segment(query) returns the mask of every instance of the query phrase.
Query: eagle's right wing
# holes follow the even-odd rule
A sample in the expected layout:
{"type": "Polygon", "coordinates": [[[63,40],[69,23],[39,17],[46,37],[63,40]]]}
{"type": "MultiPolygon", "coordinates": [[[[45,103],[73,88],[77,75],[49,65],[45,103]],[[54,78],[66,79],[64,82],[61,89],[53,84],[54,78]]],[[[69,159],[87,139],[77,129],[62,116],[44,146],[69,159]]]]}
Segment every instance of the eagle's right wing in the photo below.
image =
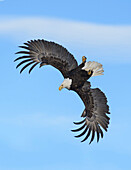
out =
{"type": "Polygon", "coordinates": [[[24,42],[25,46],[19,46],[27,50],[17,52],[16,54],[24,54],[24,57],[23,55],[15,59],[15,61],[19,60],[23,60],[15,67],[17,68],[23,64],[25,64],[25,66],[21,69],[20,73],[27,67],[31,65],[32,65],[30,69],[29,70],[29,74],[35,66],[40,63],[40,66],[47,65],[51,65],[58,69],[63,75],[65,77],[67,77],[69,71],[76,68],[78,65],[78,64],[73,55],[66,50],[66,48],[65,48],[60,45],[53,42],[49,42],[44,40],[32,40],[25,43],[24,42]]]}
{"type": "Polygon", "coordinates": [[[90,83],[88,82],[86,82],[83,87],[75,90],[79,96],[80,96],[83,101],[85,106],[85,110],[83,112],[81,116],[81,117],[85,118],[80,122],[74,122],[74,124],[79,125],[84,124],[79,128],[71,131],[76,132],[78,132],[82,130],[83,130],[83,132],[75,137],[80,137],[84,135],[85,135],[85,138],[81,141],[84,142],[91,134],[92,131],[92,134],[90,142],[91,143],[94,139],[95,135],[95,131],[97,135],[97,143],[99,140],[100,134],[103,139],[103,132],[101,128],[102,127],[106,132],[108,127],[110,118],[106,115],[110,113],[109,111],[109,107],[107,104],[107,99],[105,95],[99,88],[91,89],[90,87],[90,83]]]}

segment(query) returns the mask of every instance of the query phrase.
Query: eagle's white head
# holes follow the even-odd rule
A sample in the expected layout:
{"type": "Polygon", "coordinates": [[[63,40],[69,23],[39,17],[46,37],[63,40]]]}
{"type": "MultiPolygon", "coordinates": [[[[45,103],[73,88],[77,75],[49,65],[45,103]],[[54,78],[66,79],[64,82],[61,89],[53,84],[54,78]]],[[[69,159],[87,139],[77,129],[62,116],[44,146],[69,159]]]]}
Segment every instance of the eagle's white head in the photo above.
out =
{"type": "Polygon", "coordinates": [[[60,87],[59,88],[60,92],[63,88],[67,88],[69,90],[71,86],[72,82],[72,79],[67,78],[65,79],[64,80],[60,87]]]}

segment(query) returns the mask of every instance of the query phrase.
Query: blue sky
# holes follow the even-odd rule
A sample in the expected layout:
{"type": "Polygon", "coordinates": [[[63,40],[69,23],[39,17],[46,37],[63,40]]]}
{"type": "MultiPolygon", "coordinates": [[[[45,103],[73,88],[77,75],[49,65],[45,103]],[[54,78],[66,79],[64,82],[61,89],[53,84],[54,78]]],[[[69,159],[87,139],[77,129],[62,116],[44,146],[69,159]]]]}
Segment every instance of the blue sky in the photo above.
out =
{"type": "Polygon", "coordinates": [[[65,170],[69,169],[72,170],[76,169],[105,170],[111,169],[116,170],[130,169],[131,147],[131,137],[130,133],[131,127],[130,87],[131,81],[130,77],[131,57],[131,1],[127,0],[114,0],[106,1],[102,0],[82,1],[78,2],[74,1],[61,1],[59,0],[46,2],[41,0],[33,1],[29,0],[18,1],[14,0],[10,1],[0,1],[0,35],[1,55],[0,70],[1,84],[0,86],[1,90],[0,101],[1,105],[0,120],[0,170],[65,170]],[[50,66],[46,66],[40,69],[38,67],[29,75],[26,69],[20,76],[19,71],[15,69],[16,63],[12,62],[16,57],[15,52],[19,50],[18,46],[29,40],[37,38],[55,41],[61,44],[69,50],[75,57],[80,64],[82,55],[87,56],[88,60],[101,62],[104,66],[105,71],[104,76],[94,77],[90,79],[92,87],[98,87],[106,94],[111,113],[111,122],[107,133],[104,133],[104,138],[97,144],[95,140],[90,146],[88,141],[80,144],[80,140],[74,138],[74,134],[70,130],[75,128],[72,121],[81,121],[80,115],[84,109],[84,105],[78,96],[73,92],[66,90],[59,92],[58,88],[63,80],[63,78],[59,71],[50,66]]]}

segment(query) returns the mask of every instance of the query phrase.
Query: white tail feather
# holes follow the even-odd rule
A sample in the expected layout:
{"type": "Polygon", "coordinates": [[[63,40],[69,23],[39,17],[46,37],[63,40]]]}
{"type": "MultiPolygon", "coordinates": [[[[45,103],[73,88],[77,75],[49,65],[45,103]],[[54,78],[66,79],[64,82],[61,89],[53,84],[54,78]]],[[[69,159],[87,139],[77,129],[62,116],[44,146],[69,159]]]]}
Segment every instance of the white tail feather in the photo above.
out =
{"type": "Polygon", "coordinates": [[[90,62],[86,62],[84,67],[82,69],[86,71],[92,70],[93,72],[92,76],[96,76],[103,75],[104,70],[103,69],[102,64],[99,63],[94,61],[93,62],[89,61],[90,62]]]}

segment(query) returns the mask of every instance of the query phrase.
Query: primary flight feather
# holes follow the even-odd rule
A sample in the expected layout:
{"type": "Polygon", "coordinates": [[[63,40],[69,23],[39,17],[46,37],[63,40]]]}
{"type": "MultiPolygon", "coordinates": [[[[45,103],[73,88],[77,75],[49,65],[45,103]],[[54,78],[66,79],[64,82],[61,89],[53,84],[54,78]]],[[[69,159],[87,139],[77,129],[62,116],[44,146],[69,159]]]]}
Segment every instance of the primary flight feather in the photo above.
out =
{"type": "Polygon", "coordinates": [[[82,131],[81,133],[75,136],[76,137],[80,137],[84,136],[84,139],[80,142],[84,142],[90,135],[91,137],[89,144],[90,143],[94,140],[95,134],[96,132],[97,140],[98,143],[100,137],[104,138],[103,137],[103,134],[102,127],[106,132],[108,127],[110,118],[106,115],[110,114],[109,110],[109,106],[107,104],[107,99],[104,93],[98,88],[96,88],[92,89],[89,81],[87,81],[90,77],[94,76],[103,75],[103,69],[102,64],[101,64],[97,62],[93,61],[86,62],[86,58],[84,55],[82,58],[82,62],[78,67],[78,64],[73,55],[66,50],[66,48],[65,48],[60,45],[53,42],[51,42],[43,40],[32,40],[25,43],[24,42],[24,46],[18,46],[21,48],[25,49],[24,51],[20,51],[16,53],[22,55],[14,60],[14,61],[21,60],[21,62],[15,67],[17,68],[22,65],[25,64],[20,71],[20,74],[26,68],[30,65],[29,73],[31,72],[36,65],[40,64],[40,68],[41,67],[45,65],[51,65],[58,69],[62,74],[64,76],[64,80],[59,89],[60,91],[64,88],[75,91],[80,97],[82,100],[85,106],[85,108],[81,116],[83,120],[79,122],[74,122],[74,124],[79,125],[81,126],[77,129],[71,131],[76,132],[82,131]]]}

